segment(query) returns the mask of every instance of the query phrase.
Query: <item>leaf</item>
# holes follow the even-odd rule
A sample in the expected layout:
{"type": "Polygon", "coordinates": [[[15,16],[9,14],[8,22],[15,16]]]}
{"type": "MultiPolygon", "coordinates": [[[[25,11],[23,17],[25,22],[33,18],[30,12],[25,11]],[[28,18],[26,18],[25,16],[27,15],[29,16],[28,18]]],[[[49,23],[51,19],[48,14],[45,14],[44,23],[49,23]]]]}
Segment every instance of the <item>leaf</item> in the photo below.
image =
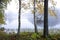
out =
{"type": "Polygon", "coordinates": [[[54,0],[51,0],[52,5],[55,5],[56,7],[56,2],[55,4],[54,0]]]}
{"type": "Polygon", "coordinates": [[[8,3],[12,0],[1,0],[0,3],[0,24],[5,24],[4,15],[4,10],[7,6],[7,2],[8,3]]]}
{"type": "Polygon", "coordinates": [[[52,16],[53,16],[57,17],[56,13],[52,10],[49,9],[48,13],[52,16]]]}
{"type": "Polygon", "coordinates": [[[44,8],[42,4],[37,4],[37,8],[39,13],[41,14],[44,13],[44,8]]]}

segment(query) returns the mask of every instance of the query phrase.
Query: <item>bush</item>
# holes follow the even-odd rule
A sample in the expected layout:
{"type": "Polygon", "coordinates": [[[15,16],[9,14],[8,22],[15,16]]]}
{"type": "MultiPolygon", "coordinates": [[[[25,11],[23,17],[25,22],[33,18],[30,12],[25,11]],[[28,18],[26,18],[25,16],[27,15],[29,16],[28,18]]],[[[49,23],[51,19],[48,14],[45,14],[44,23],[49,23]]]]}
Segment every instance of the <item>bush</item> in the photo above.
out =
{"type": "Polygon", "coordinates": [[[60,40],[60,34],[49,35],[51,36],[49,38],[45,38],[41,37],[40,32],[39,34],[33,33],[24,32],[22,33],[18,36],[15,34],[8,34],[2,31],[0,31],[0,40],[19,40],[17,39],[22,40],[60,40]]]}

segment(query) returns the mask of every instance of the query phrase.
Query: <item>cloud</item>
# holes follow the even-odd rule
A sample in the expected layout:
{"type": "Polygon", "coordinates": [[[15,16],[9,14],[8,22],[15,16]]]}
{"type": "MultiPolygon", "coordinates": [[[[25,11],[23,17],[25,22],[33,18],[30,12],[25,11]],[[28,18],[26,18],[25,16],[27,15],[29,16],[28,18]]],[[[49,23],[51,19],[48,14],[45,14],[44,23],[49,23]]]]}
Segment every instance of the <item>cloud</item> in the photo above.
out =
{"type": "MultiPolygon", "coordinates": [[[[33,14],[31,14],[31,12],[29,10],[26,12],[21,14],[21,28],[34,28],[34,24],[33,23],[35,22],[33,21],[33,14]]],[[[10,12],[9,11],[6,13],[6,17],[8,17],[6,21],[7,22],[7,25],[5,26],[6,28],[18,28],[18,14],[17,13],[14,13],[10,11],[10,12]]],[[[49,18],[48,18],[48,24],[49,24],[49,27],[53,27],[56,28],[57,27],[58,28],[59,26],[58,25],[60,24],[60,14],[59,14],[60,13],[58,9],[58,13],[57,16],[59,17],[57,19],[54,17],[53,16],[49,16],[49,18]],[[57,26],[58,26],[58,27],[57,26]]],[[[41,28],[41,26],[43,27],[43,24],[40,25],[39,24],[36,24],[39,25],[38,27],[40,27],[41,28]]]]}
{"type": "Polygon", "coordinates": [[[33,29],[34,27],[34,25],[26,19],[22,19],[21,22],[21,28],[29,28],[33,29]]]}
{"type": "Polygon", "coordinates": [[[7,24],[5,26],[6,29],[16,29],[18,27],[18,23],[17,20],[13,20],[13,21],[9,23],[7,21],[7,24]]]}
{"type": "MultiPolygon", "coordinates": [[[[15,29],[18,28],[18,13],[16,12],[17,13],[7,10],[5,12],[6,19],[6,23],[8,24],[5,25],[5,28],[9,29],[7,28],[11,29],[15,29]]],[[[28,18],[29,14],[28,16],[29,13],[28,12],[30,11],[23,13],[21,15],[21,28],[32,28],[30,29],[34,28],[33,24],[28,20],[29,16],[28,18]]],[[[30,15],[30,17],[31,17],[31,16],[30,15]]]]}
{"type": "Polygon", "coordinates": [[[19,3],[18,5],[18,0],[12,0],[7,6],[7,10],[14,12],[18,12],[19,6],[18,7],[19,3]]]}
{"type": "Polygon", "coordinates": [[[60,29],[60,23],[56,25],[55,24],[54,28],[59,29],[60,29]]]}
{"type": "Polygon", "coordinates": [[[5,14],[5,20],[10,22],[18,18],[18,14],[11,11],[7,11],[5,14]]]}
{"type": "MultiPolygon", "coordinates": [[[[7,25],[5,25],[5,28],[14,29],[18,28],[18,19],[14,19],[16,20],[13,20],[9,23],[7,20],[7,25]]],[[[34,28],[33,24],[26,19],[23,19],[22,17],[21,22],[21,28],[32,28],[30,29],[34,28]]]]}
{"type": "MultiPolygon", "coordinates": [[[[6,23],[5,28],[11,28],[9,29],[15,28],[13,29],[18,28],[18,8],[14,6],[16,6],[14,2],[12,3],[11,1],[11,5],[8,5],[7,10],[5,10],[6,21],[7,25],[6,23]]],[[[32,23],[34,23],[33,18],[33,13],[32,15],[30,10],[24,10],[26,11],[22,12],[21,17],[21,28],[34,28],[34,24],[32,23]]],[[[49,25],[48,23],[49,27],[52,27],[57,28],[55,27],[59,28],[60,24],[60,11],[59,13],[60,10],[58,9],[57,8],[58,12],[57,11],[58,18],[56,19],[55,17],[49,16],[49,20],[48,18],[49,25]]],[[[38,26],[38,28],[42,26],[43,28],[43,24],[40,24],[42,25],[36,24],[40,26],[38,26]]],[[[22,11],[23,11],[23,10],[22,9],[22,11]]]]}

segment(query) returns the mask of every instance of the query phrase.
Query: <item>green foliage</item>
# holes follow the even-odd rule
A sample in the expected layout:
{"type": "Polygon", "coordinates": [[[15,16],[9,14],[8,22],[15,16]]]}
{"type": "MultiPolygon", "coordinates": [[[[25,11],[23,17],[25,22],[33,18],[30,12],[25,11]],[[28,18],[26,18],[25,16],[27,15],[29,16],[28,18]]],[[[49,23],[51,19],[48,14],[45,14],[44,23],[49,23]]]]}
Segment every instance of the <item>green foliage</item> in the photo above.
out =
{"type": "Polygon", "coordinates": [[[4,11],[7,6],[7,2],[8,3],[12,0],[0,0],[0,24],[5,24],[4,17],[4,11]]]}
{"type": "Polygon", "coordinates": [[[37,35],[36,33],[35,33],[30,36],[34,39],[36,39],[37,35]]]}
{"type": "Polygon", "coordinates": [[[8,39],[8,34],[4,33],[6,32],[0,31],[0,40],[4,40],[8,39]]]}
{"type": "Polygon", "coordinates": [[[4,20],[4,14],[0,12],[0,24],[4,24],[5,23],[4,20]]]}
{"type": "Polygon", "coordinates": [[[0,31],[4,31],[5,29],[6,28],[2,27],[1,26],[0,31]]]}
{"type": "Polygon", "coordinates": [[[18,40],[19,37],[19,40],[60,40],[60,34],[49,35],[51,36],[48,38],[41,37],[41,35],[40,34],[32,33],[25,32],[21,33],[18,37],[16,34],[8,34],[2,31],[0,31],[0,40],[18,40]]]}

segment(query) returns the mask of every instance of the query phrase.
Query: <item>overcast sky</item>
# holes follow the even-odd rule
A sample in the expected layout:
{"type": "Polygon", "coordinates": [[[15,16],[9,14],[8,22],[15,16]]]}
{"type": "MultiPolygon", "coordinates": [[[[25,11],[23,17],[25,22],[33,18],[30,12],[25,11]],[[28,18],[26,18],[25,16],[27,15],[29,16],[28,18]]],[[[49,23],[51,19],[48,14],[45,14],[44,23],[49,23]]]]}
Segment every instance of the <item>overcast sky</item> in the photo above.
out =
{"type": "MultiPolygon", "coordinates": [[[[6,18],[6,25],[4,25],[5,28],[10,28],[11,29],[12,28],[12,29],[15,29],[18,28],[18,1],[17,0],[12,0],[12,2],[10,2],[10,4],[7,5],[7,9],[5,10],[5,15],[6,17],[5,18],[6,18]]],[[[33,14],[32,15],[30,10],[24,10],[21,12],[21,28],[34,28],[34,25],[33,25],[33,14]],[[23,12],[24,11],[24,12],[23,12]]],[[[59,11],[60,11],[60,5],[59,4],[60,3],[60,0],[58,0],[59,1],[55,0],[55,1],[57,1],[56,12],[57,13],[58,17],[57,19],[55,17],[49,16],[48,21],[49,22],[49,27],[60,28],[60,12],[59,11]]],[[[42,26],[37,26],[38,28],[42,26]]],[[[43,26],[43,25],[42,25],[43,26]]]]}

